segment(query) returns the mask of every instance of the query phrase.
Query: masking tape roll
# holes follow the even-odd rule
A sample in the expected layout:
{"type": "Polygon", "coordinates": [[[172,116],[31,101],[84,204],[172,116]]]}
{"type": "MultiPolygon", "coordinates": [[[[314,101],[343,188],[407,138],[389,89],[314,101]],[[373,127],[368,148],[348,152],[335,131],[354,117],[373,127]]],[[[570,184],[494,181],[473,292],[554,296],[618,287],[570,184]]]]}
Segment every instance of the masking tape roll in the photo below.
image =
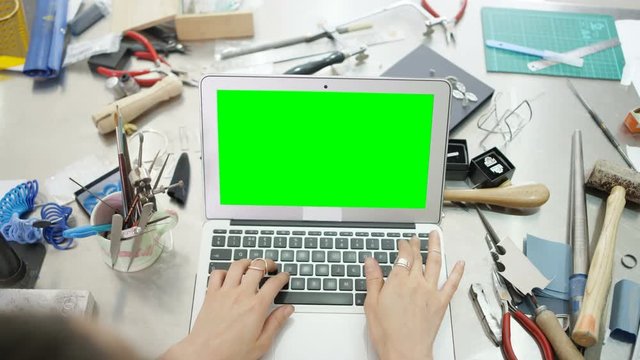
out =
{"type": "Polygon", "coordinates": [[[624,122],[629,131],[633,133],[640,133],[640,107],[633,110],[628,113],[624,120],[624,122]]]}

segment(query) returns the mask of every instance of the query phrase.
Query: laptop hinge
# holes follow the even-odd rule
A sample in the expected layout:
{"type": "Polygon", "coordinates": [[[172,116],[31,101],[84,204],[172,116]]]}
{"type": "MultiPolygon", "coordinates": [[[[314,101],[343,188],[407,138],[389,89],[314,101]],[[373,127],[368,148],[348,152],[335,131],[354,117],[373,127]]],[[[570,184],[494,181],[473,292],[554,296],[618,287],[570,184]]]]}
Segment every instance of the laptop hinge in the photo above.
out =
{"type": "Polygon", "coordinates": [[[231,220],[230,224],[233,226],[272,226],[276,227],[280,226],[293,227],[327,227],[350,228],[383,228],[406,229],[415,229],[415,224],[411,223],[361,222],[344,222],[322,221],[291,221],[269,220],[231,220]]]}

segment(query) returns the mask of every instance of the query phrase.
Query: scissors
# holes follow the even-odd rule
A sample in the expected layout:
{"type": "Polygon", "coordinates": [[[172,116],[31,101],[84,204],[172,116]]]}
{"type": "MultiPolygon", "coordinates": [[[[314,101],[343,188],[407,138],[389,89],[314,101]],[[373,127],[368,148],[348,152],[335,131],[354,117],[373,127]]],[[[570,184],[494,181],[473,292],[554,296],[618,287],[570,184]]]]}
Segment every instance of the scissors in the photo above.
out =
{"type": "Polygon", "coordinates": [[[554,360],[554,354],[550,343],[542,331],[533,320],[529,319],[523,312],[519,310],[513,305],[511,296],[504,279],[494,268],[493,275],[493,285],[501,304],[502,314],[502,320],[501,325],[502,333],[501,346],[506,360],[518,360],[513,350],[511,339],[511,332],[510,323],[512,315],[534,339],[540,348],[544,359],[547,360],[554,360]]]}
{"type": "Polygon", "coordinates": [[[123,75],[130,75],[141,87],[148,87],[152,86],[162,79],[162,77],[148,78],[141,78],[140,76],[154,73],[158,73],[166,75],[175,74],[185,85],[198,86],[197,81],[188,78],[188,73],[184,71],[173,68],[163,57],[159,56],[156,50],[148,39],[140,33],[133,31],[125,31],[125,36],[134,40],[142,45],[147,51],[135,51],[133,54],[137,59],[152,61],[156,67],[138,70],[115,70],[100,66],[95,70],[100,74],[107,77],[119,77],[123,75]]]}

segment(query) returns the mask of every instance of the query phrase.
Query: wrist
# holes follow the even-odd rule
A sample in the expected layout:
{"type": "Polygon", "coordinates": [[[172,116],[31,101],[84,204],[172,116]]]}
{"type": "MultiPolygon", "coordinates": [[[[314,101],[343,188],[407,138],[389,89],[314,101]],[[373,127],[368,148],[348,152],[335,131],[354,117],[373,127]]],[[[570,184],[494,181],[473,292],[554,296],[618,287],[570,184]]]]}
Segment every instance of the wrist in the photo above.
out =
{"type": "Polygon", "coordinates": [[[422,352],[416,350],[418,349],[398,349],[388,348],[383,350],[378,354],[380,359],[381,360],[433,360],[433,355],[432,348],[430,347],[422,352]]]}

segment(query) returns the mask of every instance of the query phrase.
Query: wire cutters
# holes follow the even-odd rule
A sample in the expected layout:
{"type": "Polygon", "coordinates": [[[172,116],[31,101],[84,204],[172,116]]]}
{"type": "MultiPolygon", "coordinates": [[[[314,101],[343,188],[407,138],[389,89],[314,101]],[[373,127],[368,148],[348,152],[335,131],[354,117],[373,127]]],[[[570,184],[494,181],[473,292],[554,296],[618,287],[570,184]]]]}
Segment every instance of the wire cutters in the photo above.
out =
{"type": "Polygon", "coordinates": [[[554,354],[550,343],[540,328],[522,312],[513,306],[511,296],[507,288],[506,282],[498,272],[494,269],[493,274],[493,285],[501,304],[502,312],[502,348],[504,356],[506,360],[518,360],[513,350],[511,339],[511,319],[512,315],[534,339],[540,348],[544,359],[547,360],[554,360],[554,354]]]}
{"type": "Polygon", "coordinates": [[[187,85],[198,86],[197,81],[188,78],[187,72],[175,69],[163,58],[159,56],[155,48],[147,38],[138,32],[132,31],[126,31],[125,35],[141,44],[147,51],[135,51],[133,54],[136,58],[153,62],[155,66],[151,68],[138,70],[115,70],[100,66],[95,70],[100,74],[107,77],[119,77],[125,74],[131,76],[141,87],[148,87],[152,86],[162,79],[162,76],[151,78],[142,78],[139,76],[155,73],[167,75],[171,73],[177,75],[180,80],[187,85]]]}
{"type": "Polygon", "coordinates": [[[442,25],[444,28],[447,43],[451,42],[455,42],[454,26],[461,20],[464,15],[466,8],[467,4],[467,0],[461,0],[461,4],[459,9],[453,19],[449,19],[444,17],[441,17],[439,13],[431,6],[427,0],[421,0],[421,6],[430,14],[439,21],[432,23],[432,25],[442,25]]]}

